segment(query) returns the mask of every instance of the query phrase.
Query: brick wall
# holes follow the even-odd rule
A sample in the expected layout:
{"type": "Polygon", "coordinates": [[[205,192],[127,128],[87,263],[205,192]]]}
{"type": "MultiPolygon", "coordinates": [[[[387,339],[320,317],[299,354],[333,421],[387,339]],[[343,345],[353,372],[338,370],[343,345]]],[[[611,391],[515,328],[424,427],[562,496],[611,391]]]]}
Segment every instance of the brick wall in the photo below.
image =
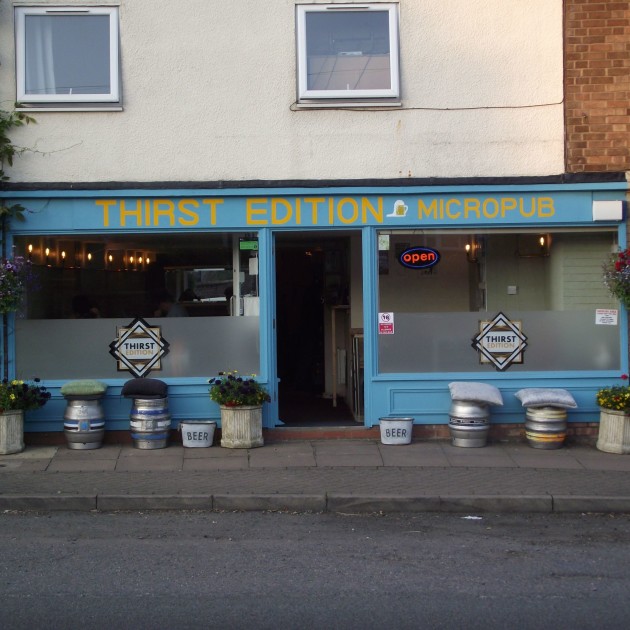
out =
{"type": "Polygon", "coordinates": [[[599,171],[630,171],[630,1],[565,0],[565,98],[566,134],[566,172],[599,171]]]}

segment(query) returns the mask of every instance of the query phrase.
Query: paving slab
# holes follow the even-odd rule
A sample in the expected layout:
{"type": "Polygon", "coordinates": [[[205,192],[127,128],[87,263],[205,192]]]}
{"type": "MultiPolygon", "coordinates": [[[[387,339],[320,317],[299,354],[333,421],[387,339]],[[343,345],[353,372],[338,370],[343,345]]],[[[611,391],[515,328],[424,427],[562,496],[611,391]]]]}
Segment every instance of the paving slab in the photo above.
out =
{"type": "Polygon", "coordinates": [[[379,446],[376,442],[359,440],[332,440],[328,441],[316,441],[312,442],[317,457],[321,454],[330,455],[365,454],[374,454],[379,452],[379,446]]]}
{"type": "Polygon", "coordinates": [[[504,468],[517,467],[517,463],[506,453],[499,449],[494,450],[487,447],[476,448],[454,447],[445,447],[444,452],[450,466],[483,467],[495,467],[504,468]]]}
{"type": "Polygon", "coordinates": [[[32,472],[42,472],[46,471],[53,459],[30,459],[24,460],[14,459],[12,460],[0,460],[0,473],[4,472],[8,472],[12,470],[18,470],[21,472],[31,471],[32,472]]]}
{"type": "Polygon", "coordinates": [[[59,448],[54,455],[55,460],[72,460],[83,459],[87,460],[98,459],[107,459],[116,460],[121,456],[122,446],[108,445],[103,445],[102,447],[95,449],[81,449],[59,448]]]}
{"type": "Polygon", "coordinates": [[[344,454],[342,458],[338,455],[325,453],[318,453],[316,457],[317,467],[336,467],[340,468],[349,467],[378,467],[383,466],[383,461],[379,452],[377,451],[373,453],[360,453],[344,454]]]}
{"type": "Polygon", "coordinates": [[[49,465],[47,469],[50,472],[96,472],[113,471],[116,469],[117,459],[85,459],[81,458],[73,459],[63,458],[59,459],[55,458],[49,465]]]}
{"type": "Polygon", "coordinates": [[[27,446],[24,450],[18,453],[4,455],[0,455],[0,462],[13,460],[38,459],[50,459],[54,457],[58,454],[59,448],[52,446],[27,446]]]}
{"type": "Polygon", "coordinates": [[[248,468],[248,463],[246,455],[245,457],[215,458],[186,458],[182,465],[182,470],[187,472],[200,471],[221,471],[240,470],[248,468]]]}
{"type": "Polygon", "coordinates": [[[520,467],[528,467],[558,469],[584,469],[583,465],[571,454],[567,452],[556,450],[537,450],[532,448],[530,451],[508,451],[509,457],[520,467]]]}
{"type": "Polygon", "coordinates": [[[414,448],[413,445],[393,446],[381,446],[379,449],[384,466],[407,466],[411,467],[424,466],[448,466],[449,462],[442,448],[438,445],[431,445],[433,448],[414,448]]]}
{"type": "Polygon", "coordinates": [[[115,468],[116,472],[138,472],[142,471],[157,472],[174,472],[182,470],[183,466],[183,457],[176,455],[175,456],[153,457],[150,458],[146,457],[124,457],[117,460],[115,468]]]}
{"type": "Polygon", "coordinates": [[[248,458],[249,452],[247,449],[235,449],[212,446],[214,447],[202,448],[183,448],[183,456],[184,460],[193,459],[209,459],[248,458]]]}

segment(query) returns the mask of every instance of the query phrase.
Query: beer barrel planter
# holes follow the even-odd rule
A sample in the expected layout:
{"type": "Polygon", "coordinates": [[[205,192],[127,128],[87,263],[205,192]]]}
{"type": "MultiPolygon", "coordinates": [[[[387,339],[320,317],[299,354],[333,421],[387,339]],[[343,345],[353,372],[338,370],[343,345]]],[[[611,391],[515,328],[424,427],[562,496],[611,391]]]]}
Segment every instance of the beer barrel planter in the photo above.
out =
{"type": "Polygon", "coordinates": [[[557,449],[563,446],[566,438],[567,430],[567,409],[576,408],[577,405],[572,395],[566,389],[544,388],[526,388],[518,391],[515,395],[521,402],[526,411],[525,430],[526,440],[531,447],[539,449],[557,449]]]}
{"type": "Polygon", "coordinates": [[[85,379],[68,382],[61,387],[61,393],[67,401],[66,409],[64,413],[64,431],[68,448],[73,449],[87,450],[100,448],[104,439],[105,429],[105,415],[101,404],[101,400],[107,389],[107,385],[99,381],[85,379]]]}
{"type": "Polygon", "coordinates": [[[500,406],[504,404],[500,391],[494,386],[486,383],[470,382],[451,382],[449,386],[452,401],[449,413],[449,429],[453,446],[462,447],[484,447],[487,443],[487,438],[490,426],[490,406],[500,406]]]}
{"type": "Polygon", "coordinates": [[[134,448],[143,449],[158,449],[167,447],[170,435],[171,419],[168,406],[167,391],[167,384],[161,380],[148,378],[135,378],[125,383],[122,389],[122,396],[133,399],[130,417],[130,432],[134,448]]]}

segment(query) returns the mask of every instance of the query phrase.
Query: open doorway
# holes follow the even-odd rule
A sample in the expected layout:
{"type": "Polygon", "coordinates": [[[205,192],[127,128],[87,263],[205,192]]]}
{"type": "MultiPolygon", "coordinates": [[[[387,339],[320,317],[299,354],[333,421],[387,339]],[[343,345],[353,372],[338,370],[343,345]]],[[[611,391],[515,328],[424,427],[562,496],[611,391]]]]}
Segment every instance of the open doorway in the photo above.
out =
{"type": "MultiPolygon", "coordinates": [[[[276,284],[277,364],[279,383],[279,418],[286,426],[355,426],[362,421],[360,410],[353,407],[351,369],[352,328],[351,323],[352,307],[358,307],[352,291],[352,249],[358,247],[360,261],[360,235],[352,239],[350,233],[302,233],[289,232],[276,234],[275,247],[276,284]]],[[[361,283],[360,263],[356,282],[361,283]]]]}

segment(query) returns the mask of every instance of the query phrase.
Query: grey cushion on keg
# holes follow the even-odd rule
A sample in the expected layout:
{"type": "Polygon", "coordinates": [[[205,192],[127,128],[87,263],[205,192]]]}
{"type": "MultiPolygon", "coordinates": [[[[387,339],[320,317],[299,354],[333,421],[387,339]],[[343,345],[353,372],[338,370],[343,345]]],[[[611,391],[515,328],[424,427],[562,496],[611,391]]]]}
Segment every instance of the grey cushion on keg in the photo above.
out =
{"type": "Polygon", "coordinates": [[[530,388],[524,388],[514,394],[521,402],[523,407],[530,408],[550,407],[569,408],[576,408],[577,405],[572,395],[566,389],[530,388]]]}
{"type": "Polygon", "coordinates": [[[490,384],[475,382],[453,382],[449,384],[449,388],[452,400],[457,401],[465,401],[476,402],[491,405],[503,406],[503,401],[502,396],[498,388],[490,384]]]}
{"type": "Polygon", "coordinates": [[[96,399],[102,397],[106,391],[108,386],[106,384],[96,380],[82,379],[84,380],[75,380],[64,384],[61,388],[61,394],[68,399],[78,399],[85,400],[96,399]]]}
{"type": "Polygon", "coordinates": [[[159,379],[145,378],[136,378],[128,381],[124,384],[121,392],[124,397],[146,399],[167,398],[167,384],[159,379]]]}

